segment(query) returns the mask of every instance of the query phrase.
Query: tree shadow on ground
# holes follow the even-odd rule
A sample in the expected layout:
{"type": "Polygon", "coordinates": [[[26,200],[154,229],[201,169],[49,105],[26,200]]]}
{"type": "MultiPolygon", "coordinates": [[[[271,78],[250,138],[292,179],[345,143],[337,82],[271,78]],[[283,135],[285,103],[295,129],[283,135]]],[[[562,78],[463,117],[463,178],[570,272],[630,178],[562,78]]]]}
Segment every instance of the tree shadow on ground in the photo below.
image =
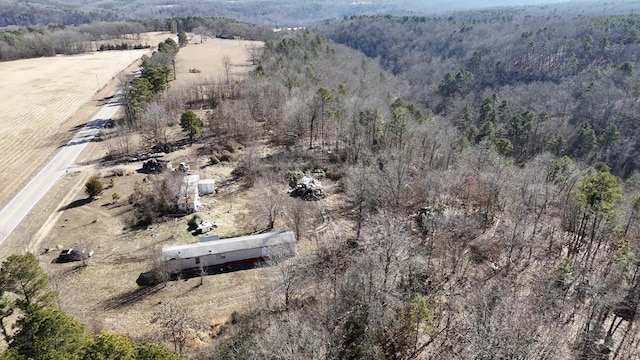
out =
{"type": "MultiPolygon", "coordinates": [[[[65,269],[58,274],[61,276],[66,276],[64,277],[78,273],[86,269],[88,265],[80,263],[79,262],[78,264],[65,269]]],[[[67,263],[70,261],[59,261],[59,257],[58,259],[57,257],[50,262],[53,264],[58,264],[67,263]]]]}
{"type": "Polygon", "coordinates": [[[82,199],[79,199],[74,201],[59,209],[59,211],[62,211],[71,209],[79,207],[87,204],[91,202],[93,200],[90,198],[86,198],[82,199]]]}
{"type": "Polygon", "coordinates": [[[120,294],[110,298],[102,302],[102,307],[106,310],[114,310],[121,309],[126,307],[131,306],[141,301],[146,297],[157,292],[166,286],[165,284],[159,284],[159,285],[148,287],[138,287],[137,289],[120,294]]]}

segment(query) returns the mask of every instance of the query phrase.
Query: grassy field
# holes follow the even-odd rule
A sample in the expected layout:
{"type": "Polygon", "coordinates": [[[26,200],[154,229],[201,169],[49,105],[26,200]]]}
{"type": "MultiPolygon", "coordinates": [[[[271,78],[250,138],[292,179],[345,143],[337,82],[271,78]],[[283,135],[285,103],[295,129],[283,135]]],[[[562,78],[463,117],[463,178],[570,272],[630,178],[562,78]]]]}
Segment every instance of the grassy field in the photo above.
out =
{"type": "Polygon", "coordinates": [[[201,44],[199,36],[195,36],[190,41],[188,46],[180,50],[177,58],[176,71],[178,75],[176,82],[177,86],[198,83],[206,79],[225,79],[225,73],[224,58],[228,56],[231,61],[230,75],[235,78],[241,77],[253,69],[250,61],[249,50],[256,47],[262,47],[264,43],[257,41],[233,40],[227,40],[215,38],[210,38],[204,39],[201,44]],[[200,73],[190,73],[189,69],[197,69],[200,73]]]}

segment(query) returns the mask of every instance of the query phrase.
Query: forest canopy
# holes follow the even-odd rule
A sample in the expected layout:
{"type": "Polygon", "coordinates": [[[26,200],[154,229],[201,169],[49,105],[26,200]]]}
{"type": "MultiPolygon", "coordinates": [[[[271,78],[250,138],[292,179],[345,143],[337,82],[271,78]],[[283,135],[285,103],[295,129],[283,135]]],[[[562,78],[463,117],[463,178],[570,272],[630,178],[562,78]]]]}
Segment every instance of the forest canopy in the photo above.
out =
{"type": "Polygon", "coordinates": [[[638,171],[639,128],[635,120],[638,109],[637,69],[640,52],[640,15],[580,16],[570,19],[560,16],[503,16],[502,11],[486,12],[432,18],[413,16],[361,16],[321,23],[316,29],[333,40],[364,52],[369,57],[378,58],[384,67],[406,81],[412,89],[410,100],[432,111],[455,125],[469,143],[487,142],[504,155],[512,156],[519,162],[525,162],[544,151],[549,151],[558,156],[566,155],[589,164],[599,161],[606,162],[616,174],[627,177],[638,171]]]}

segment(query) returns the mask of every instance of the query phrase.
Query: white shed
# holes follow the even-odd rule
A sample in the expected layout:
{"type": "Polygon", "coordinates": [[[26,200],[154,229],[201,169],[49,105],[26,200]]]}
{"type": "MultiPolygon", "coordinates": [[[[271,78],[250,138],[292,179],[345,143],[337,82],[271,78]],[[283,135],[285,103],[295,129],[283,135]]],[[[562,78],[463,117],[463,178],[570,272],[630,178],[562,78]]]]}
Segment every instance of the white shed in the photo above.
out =
{"type": "Polygon", "coordinates": [[[198,191],[200,195],[214,194],[215,190],[215,180],[213,179],[202,179],[198,181],[198,191]]]}
{"type": "Polygon", "coordinates": [[[250,263],[266,259],[272,254],[287,256],[294,256],[296,239],[292,231],[275,232],[209,241],[166,247],[162,249],[162,258],[167,263],[171,273],[176,274],[185,271],[203,268],[229,266],[250,263]]]}
{"type": "Polygon", "coordinates": [[[182,212],[190,213],[193,212],[198,211],[200,204],[198,189],[199,175],[185,175],[182,180],[179,195],[177,200],[178,210],[182,212]]]}

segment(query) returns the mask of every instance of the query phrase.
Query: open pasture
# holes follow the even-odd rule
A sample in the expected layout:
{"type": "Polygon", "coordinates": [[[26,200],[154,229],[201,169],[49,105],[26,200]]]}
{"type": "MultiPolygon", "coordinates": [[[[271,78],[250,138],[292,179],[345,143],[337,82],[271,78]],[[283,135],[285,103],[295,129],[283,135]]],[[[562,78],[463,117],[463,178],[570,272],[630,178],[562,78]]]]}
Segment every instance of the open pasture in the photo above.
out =
{"type": "Polygon", "coordinates": [[[200,35],[191,37],[188,45],[180,50],[177,56],[176,65],[177,80],[175,82],[177,86],[204,82],[204,80],[217,80],[221,81],[225,80],[226,72],[224,62],[225,56],[230,59],[229,74],[231,79],[237,79],[247,74],[253,67],[250,58],[249,50],[257,48],[261,48],[265,45],[261,41],[238,40],[232,40],[213,38],[207,38],[200,42],[200,35]],[[195,69],[201,72],[193,73],[188,70],[195,69]]]}

